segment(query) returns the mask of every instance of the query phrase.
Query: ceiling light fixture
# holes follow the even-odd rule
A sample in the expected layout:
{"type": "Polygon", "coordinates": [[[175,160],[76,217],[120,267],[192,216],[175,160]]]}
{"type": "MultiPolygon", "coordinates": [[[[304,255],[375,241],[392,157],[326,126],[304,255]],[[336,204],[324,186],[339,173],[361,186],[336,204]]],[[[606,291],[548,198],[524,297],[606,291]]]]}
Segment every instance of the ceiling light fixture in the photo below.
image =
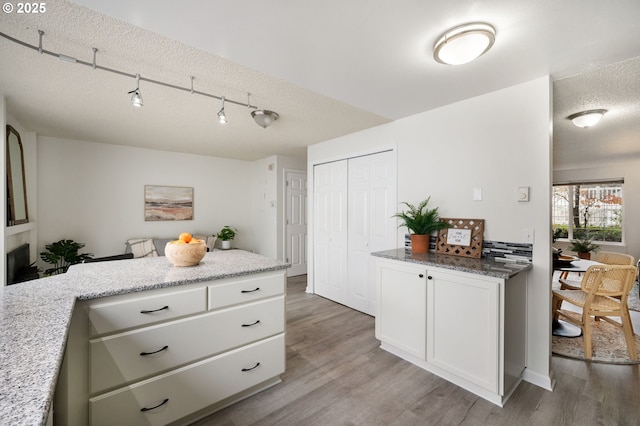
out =
{"type": "Polygon", "coordinates": [[[217,113],[219,123],[223,124],[227,123],[227,120],[224,109],[225,109],[225,98],[223,95],[221,99],[222,101],[222,106],[221,110],[217,113]]]}
{"type": "Polygon", "coordinates": [[[140,75],[136,73],[136,89],[133,90],[128,92],[128,94],[132,94],[131,98],[131,102],[134,107],[138,108],[143,106],[143,102],[142,97],[140,93],[139,87],[140,75]]]}
{"type": "MultiPolygon", "coordinates": [[[[189,87],[184,87],[156,80],[141,77],[140,74],[131,74],[127,72],[103,66],[97,64],[96,60],[98,49],[93,46],[93,62],[89,62],[59,53],[53,52],[43,48],[44,31],[38,29],[39,41],[37,46],[15,38],[0,31],[0,37],[43,54],[55,57],[70,62],[91,67],[97,69],[127,77],[136,78],[136,89],[129,92],[132,96],[131,100],[133,105],[137,107],[143,106],[142,97],[139,88],[139,81],[143,81],[186,92],[221,100],[223,101],[223,107],[218,115],[219,121],[226,122],[226,117],[224,113],[224,103],[230,103],[241,106],[245,106],[250,109],[257,110],[257,106],[251,105],[249,99],[247,103],[233,100],[205,92],[194,90],[194,76],[190,76],[191,83],[189,87]]],[[[262,127],[266,127],[279,117],[277,113],[264,110],[259,114],[266,114],[269,118],[263,123],[254,117],[257,123],[262,127]]]]}
{"type": "Polygon", "coordinates": [[[573,124],[578,127],[585,128],[590,127],[597,124],[602,118],[607,111],[608,110],[602,109],[594,109],[592,110],[588,110],[572,114],[567,117],[566,118],[572,121],[573,124]]]}
{"type": "Polygon", "coordinates": [[[434,45],[434,58],[437,62],[450,65],[461,65],[472,61],[487,52],[494,45],[496,33],[494,27],[486,23],[477,22],[461,25],[451,29],[444,33],[434,45]]]}
{"type": "Polygon", "coordinates": [[[275,121],[279,118],[279,114],[275,112],[267,110],[256,110],[251,112],[252,117],[258,125],[264,128],[268,127],[275,121]]]}

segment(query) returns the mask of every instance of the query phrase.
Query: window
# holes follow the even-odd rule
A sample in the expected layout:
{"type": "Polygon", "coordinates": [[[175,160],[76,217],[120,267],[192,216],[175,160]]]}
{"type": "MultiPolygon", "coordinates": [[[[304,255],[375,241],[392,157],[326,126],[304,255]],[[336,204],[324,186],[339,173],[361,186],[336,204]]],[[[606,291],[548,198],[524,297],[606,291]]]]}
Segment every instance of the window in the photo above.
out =
{"type": "Polygon", "coordinates": [[[555,238],[580,239],[589,237],[594,240],[604,242],[622,242],[623,229],[622,225],[623,181],[573,183],[554,185],[553,189],[552,224],[555,238]]]}

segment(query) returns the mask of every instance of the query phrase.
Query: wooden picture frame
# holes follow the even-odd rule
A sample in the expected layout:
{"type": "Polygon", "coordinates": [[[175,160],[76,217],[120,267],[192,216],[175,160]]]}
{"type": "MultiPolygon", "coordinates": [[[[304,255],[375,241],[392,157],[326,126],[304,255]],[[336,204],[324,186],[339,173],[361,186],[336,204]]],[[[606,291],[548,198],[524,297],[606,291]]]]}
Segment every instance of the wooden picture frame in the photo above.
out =
{"type": "Polygon", "coordinates": [[[451,227],[439,230],[436,246],[436,253],[475,258],[481,258],[482,250],[484,227],[484,219],[443,218],[441,218],[441,221],[447,222],[451,227]]]}
{"type": "Polygon", "coordinates": [[[144,211],[145,221],[162,221],[185,220],[193,220],[194,187],[159,186],[155,185],[145,185],[144,190],[144,211]]]}

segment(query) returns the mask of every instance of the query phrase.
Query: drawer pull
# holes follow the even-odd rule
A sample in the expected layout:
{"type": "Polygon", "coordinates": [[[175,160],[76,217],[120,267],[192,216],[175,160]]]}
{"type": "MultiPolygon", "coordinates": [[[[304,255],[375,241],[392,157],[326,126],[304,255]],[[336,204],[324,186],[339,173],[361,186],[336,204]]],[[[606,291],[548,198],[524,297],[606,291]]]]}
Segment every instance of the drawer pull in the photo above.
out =
{"type": "Polygon", "coordinates": [[[144,407],[139,410],[142,412],[150,411],[160,407],[166,404],[169,400],[169,398],[165,398],[164,401],[157,405],[153,407],[148,407],[150,408],[144,407]]]}
{"type": "Polygon", "coordinates": [[[242,368],[241,371],[244,372],[250,371],[258,367],[259,365],[260,367],[260,363],[258,361],[253,367],[249,368],[242,368]]]}
{"type": "Polygon", "coordinates": [[[260,290],[260,287],[258,287],[253,290],[241,290],[241,293],[250,293],[255,292],[260,290]]]}
{"type": "Polygon", "coordinates": [[[254,323],[250,324],[242,324],[242,327],[250,327],[256,325],[260,323],[260,320],[255,321],[254,323]]]}
{"type": "Polygon", "coordinates": [[[165,346],[158,350],[153,352],[142,352],[141,351],[140,356],[145,356],[155,354],[165,350],[168,349],[168,345],[165,345],[165,346]]]}
{"type": "Polygon", "coordinates": [[[160,311],[169,309],[169,307],[168,305],[154,310],[143,310],[139,312],[142,314],[147,314],[160,311]]]}

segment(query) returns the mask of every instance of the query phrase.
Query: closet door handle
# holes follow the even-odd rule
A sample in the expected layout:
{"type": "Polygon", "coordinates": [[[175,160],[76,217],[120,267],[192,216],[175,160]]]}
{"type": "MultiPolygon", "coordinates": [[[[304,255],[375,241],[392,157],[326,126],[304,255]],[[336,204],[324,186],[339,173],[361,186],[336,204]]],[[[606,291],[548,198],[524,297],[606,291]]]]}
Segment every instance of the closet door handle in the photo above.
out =
{"type": "Polygon", "coordinates": [[[260,290],[260,288],[258,287],[253,290],[241,290],[241,293],[250,293],[255,292],[260,290]]]}
{"type": "Polygon", "coordinates": [[[147,314],[160,311],[169,309],[169,307],[167,304],[166,306],[153,310],[143,310],[139,312],[142,314],[147,314]]]}
{"type": "Polygon", "coordinates": [[[159,404],[153,407],[148,407],[150,408],[144,407],[139,410],[142,412],[153,410],[162,406],[166,404],[169,400],[169,398],[167,398],[159,404]]]}
{"type": "Polygon", "coordinates": [[[256,320],[254,323],[250,324],[242,324],[242,327],[250,327],[256,325],[260,323],[260,320],[256,320]]]}
{"type": "Polygon", "coordinates": [[[142,352],[138,355],[142,356],[145,356],[155,354],[163,351],[168,349],[168,345],[165,345],[165,346],[158,350],[151,352],[142,352]]]}
{"type": "Polygon", "coordinates": [[[432,276],[427,276],[428,281],[429,280],[432,280],[433,279],[432,276]]]}
{"type": "Polygon", "coordinates": [[[419,278],[423,278],[424,276],[424,274],[419,274],[418,276],[419,278]]]}
{"type": "Polygon", "coordinates": [[[244,372],[250,371],[258,367],[259,365],[260,367],[260,363],[258,361],[253,367],[249,368],[242,368],[241,371],[244,372]]]}

